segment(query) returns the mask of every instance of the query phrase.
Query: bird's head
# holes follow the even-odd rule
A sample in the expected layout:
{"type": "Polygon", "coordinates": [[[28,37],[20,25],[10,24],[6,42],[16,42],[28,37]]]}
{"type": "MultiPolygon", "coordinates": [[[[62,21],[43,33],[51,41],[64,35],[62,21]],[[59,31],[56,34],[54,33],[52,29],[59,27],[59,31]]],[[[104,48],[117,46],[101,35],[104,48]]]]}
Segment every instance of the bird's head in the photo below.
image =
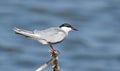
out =
{"type": "Polygon", "coordinates": [[[58,27],[67,32],[68,32],[72,30],[79,31],[77,29],[73,27],[69,24],[67,23],[65,23],[61,25],[58,27]]]}

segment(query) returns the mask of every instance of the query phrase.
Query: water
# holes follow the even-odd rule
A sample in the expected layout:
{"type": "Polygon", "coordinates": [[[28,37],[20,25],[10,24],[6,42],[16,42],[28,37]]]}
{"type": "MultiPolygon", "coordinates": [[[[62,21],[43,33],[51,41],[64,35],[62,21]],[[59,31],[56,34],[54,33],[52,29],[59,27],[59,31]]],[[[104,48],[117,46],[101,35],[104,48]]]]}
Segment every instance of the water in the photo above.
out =
{"type": "MultiPolygon", "coordinates": [[[[80,30],[78,32],[74,32],[72,31],[67,39],[63,42],[54,46],[62,53],[59,56],[61,71],[120,71],[120,23],[120,10],[119,5],[120,7],[120,1],[118,0],[66,0],[62,0],[58,1],[52,0],[51,1],[47,0],[0,0],[0,33],[1,31],[0,38],[0,71],[34,71],[41,65],[50,59],[49,53],[48,50],[49,50],[48,46],[46,46],[42,45],[35,41],[15,34],[12,29],[14,27],[18,27],[23,28],[29,30],[39,29],[43,29],[48,28],[52,26],[58,26],[65,22],[70,23],[80,30]]],[[[51,65],[44,70],[45,71],[51,71],[51,65]]]]}

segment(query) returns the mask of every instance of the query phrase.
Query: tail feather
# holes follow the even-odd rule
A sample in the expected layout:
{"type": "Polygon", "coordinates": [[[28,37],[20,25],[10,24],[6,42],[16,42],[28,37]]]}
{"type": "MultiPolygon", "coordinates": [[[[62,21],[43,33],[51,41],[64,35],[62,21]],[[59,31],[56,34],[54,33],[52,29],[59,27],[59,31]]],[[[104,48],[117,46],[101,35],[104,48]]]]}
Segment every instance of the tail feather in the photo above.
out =
{"type": "Polygon", "coordinates": [[[31,31],[29,31],[22,29],[20,29],[15,27],[13,30],[14,30],[16,34],[19,34],[27,37],[31,37],[31,39],[34,35],[35,34],[31,31]]]}

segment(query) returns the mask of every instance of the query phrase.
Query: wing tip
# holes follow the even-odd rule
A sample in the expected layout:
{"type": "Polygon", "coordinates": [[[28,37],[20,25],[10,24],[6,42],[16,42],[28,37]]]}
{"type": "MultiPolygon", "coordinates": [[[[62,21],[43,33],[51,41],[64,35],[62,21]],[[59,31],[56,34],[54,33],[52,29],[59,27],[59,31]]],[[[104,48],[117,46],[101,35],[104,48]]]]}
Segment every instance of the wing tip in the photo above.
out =
{"type": "Polygon", "coordinates": [[[12,30],[16,32],[14,33],[18,33],[22,30],[16,27],[15,26],[12,30]]]}

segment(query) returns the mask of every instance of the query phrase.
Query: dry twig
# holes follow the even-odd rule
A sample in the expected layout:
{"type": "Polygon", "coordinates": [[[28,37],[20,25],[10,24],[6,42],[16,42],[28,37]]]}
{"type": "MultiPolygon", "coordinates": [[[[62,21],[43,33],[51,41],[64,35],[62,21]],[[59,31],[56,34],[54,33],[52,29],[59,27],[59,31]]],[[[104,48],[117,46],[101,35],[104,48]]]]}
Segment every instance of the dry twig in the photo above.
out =
{"type": "Polygon", "coordinates": [[[49,64],[53,63],[53,71],[59,71],[60,70],[58,62],[58,57],[59,51],[55,50],[56,51],[51,51],[51,54],[52,58],[44,64],[37,69],[36,71],[41,71],[46,68],[49,64]]]}
{"type": "Polygon", "coordinates": [[[52,51],[51,54],[52,54],[52,58],[54,58],[53,65],[53,71],[60,71],[60,70],[58,62],[58,57],[59,51],[55,50],[57,51],[52,51]]]}

